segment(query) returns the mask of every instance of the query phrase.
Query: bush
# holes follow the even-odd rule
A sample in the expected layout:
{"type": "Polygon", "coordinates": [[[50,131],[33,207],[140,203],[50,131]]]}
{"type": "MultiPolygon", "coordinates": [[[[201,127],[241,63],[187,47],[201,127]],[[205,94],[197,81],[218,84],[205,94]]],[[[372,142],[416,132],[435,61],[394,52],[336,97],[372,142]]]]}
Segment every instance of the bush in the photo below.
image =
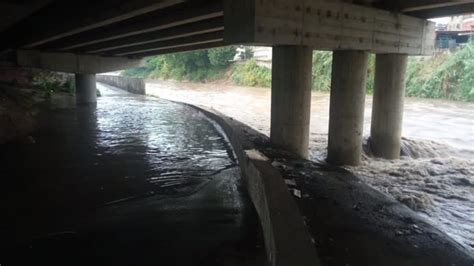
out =
{"type": "MultiPolygon", "coordinates": [[[[444,98],[456,100],[474,101],[474,44],[470,44],[463,49],[451,54],[442,54],[427,58],[420,58],[410,57],[408,64],[406,79],[406,96],[430,98],[444,98]]],[[[230,46],[219,48],[151,57],[146,60],[146,66],[125,71],[121,74],[132,76],[182,80],[201,81],[217,80],[223,77],[236,53],[236,47],[230,46]]],[[[255,60],[248,60],[241,64],[234,64],[230,70],[230,77],[237,85],[271,87],[271,70],[265,67],[258,66],[255,60]]],[[[312,86],[315,91],[329,91],[331,86],[332,52],[322,51],[314,51],[313,56],[313,67],[312,72],[313,82],[312,86]]],[[[367,92],[372,94],[374,85],[375,63],[375,55],[371,54],[369,58],[367,74],[367,92]]],[[[45,78],[40,85],[46,90],[54,90],[57,85],[51,79],[45,78]]],[[[252,56],[251,50],[247,46],[241,56],[246,58],[252,56]]]]}
{"type": "Polygon", "coordinates": [[[75,83],[74,78],[70,78],[67,74],[49,71],[45,71],[41,70],[34,73],[32,84],[40,89],[49,93],[61,92],[65,92],[72,93],[75,91],[75,83]]]}
{"type": "Polygon", "coordinates": [[[233,45],[228,47],[224,47],[206,50],[195,51],[178,53],[160,56],[149,57],[146,61],[146,65],[143,67],[127,70],[121,73],[125,76],[145,77],[180,80],[201,81],[215,80],[222,77],[226,67],[230,64],[236,53],[236,49],[233,45]]]}
{"type": "Polygon", "coordinates": [[[122,77],[123,76],[138,77],[144,78],[149,77],[152,72],[156,69],[160,69],[164,64],[165,63],[164,58],[159,56],[154,56],[156,57],[150,57],[145,60],[145,65],[144,67],[132,68],[121,72],[122,77]]]}
{"type": "Polygon", "coordinates": [[[471,44],[452,54],[440,54],[427,59],[423,58],[414,58],[410,59],[407,70],[406,89],[407,96],[430,98],[445,98],[455,100],[474,101],[474,44],[471,44]]]}
{"type": "Polygon", "coordinates": [[[374,87],[375,69],[375,55],[373,54],[369,54],[368,63],[367,73],[366,88],[366,92],[369,94],[373,94],[374,87]]]}
{"type": "Polygon", "coordinates": [[[313,84],[312,89],[318,91],[330,91],[331,84],[332,62],[332,52],[324,51],[315,51],[313,54],[313,69],[312,67],[313,84]]]}
{"type": "Polygon", "coordinates": [[[242,64],[235,65],[231,77],[234,82],[239,85],[245,86],[249,86],[270,87],[271,85],[271,71],[269,68],[257,65],[256,61],[252,59],[242,64]]]}
{"type": "MultiPolygon", "coordinates": [[[[327,92],[330,91],[331,85],[332,63],[332,52],[326,51],[315,51],[313,54],[313,70],[312,68],[313,84],[312,89],[318,91],[323,91],[327,92]]],[[[367,82],[366,89],[368,93],[372,93],[374,84],[375,62],[375,56],[370,53],[369,57],[367,73],[367,82]]]]}
{"type": "Polygon", "coordinates": [[[236,54],[236,47],[232,46],[226,46],[228,47],[224,47],[216,48],[208,50],[208,55],[210,62],[213,66],[218,66],[225,67],[230,65],[236,54]]]}

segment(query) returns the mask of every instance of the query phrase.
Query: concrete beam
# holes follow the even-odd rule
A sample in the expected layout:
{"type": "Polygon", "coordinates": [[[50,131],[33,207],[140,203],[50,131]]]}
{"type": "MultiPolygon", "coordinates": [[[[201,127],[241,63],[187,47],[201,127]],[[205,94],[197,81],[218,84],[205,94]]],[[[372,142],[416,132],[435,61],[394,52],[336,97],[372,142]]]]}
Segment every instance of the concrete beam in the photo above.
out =
{"type": "Polygon", "coordinates": [[[217,31],[213,32],[207,33],[199,35],[190,36],[174,39],[163,41],[154,42],[146,44],[135,46],[117,49],[108,51],[109,53],[120,56],[125,56],[137,54],[147,52],[153,51],[173,48],[190,46],[192,44],[196,44],[214,42],[223,40],[224,31],[217,31]]]}
{"type": "Polygon", "coordinates": [[[381,157],[387,159],[398,159],[400,156],[400,148],[403,113],[403,103],[405,87],[405,76],[407,64],[407,55],[383,54],[376,55],[376,66],[374,90],[371,128],[370,145],[372,152],[375,156],[381,157]]]}
{"type": "Polygon", "coordinates": [[[211,0],[213,1],[194,1],[170,7],[166,9],[160,10],[108,26],[99,28],[65,38],[52,43],[47,44],[41,48],[52,50],[65,51],[76,49],[82,47],[107,41],[114,40],[136,35],[153,32],[178,26],[197,22],[209,19],[223,16],[223,10],[221,1],[211,0]]]}
{"type": "Polygon", "coordinates": [[[184,52],[191,51],[221,47],[226,45],[223,40],[215,40],[217,41],[210,40],[212,41],[202,43],[194,44],[187,44],[183,46],[168,48],[159,50],[155,50],[147,52],[132,55],[138,57],[143,57],[166,54],[184,52]]]}
{"type": "Polygon", "coordinates": [[[308,158],[309,133],[311,98],[312,64],[312,48],[303,46],[273,46],[272,82],[271,105],[271,127],[270,138],[273,145],[283,148],[296,154],[303,158],[308,158]]]}
{"type": "Polygon", "coordinates": [[[226,0],[224,5],[225,13],[225,39],[227,43],[247,43],[261,45],[298,45],[311,46],[316,49],[327,50],[360,50],[381,53],[402,53],[414,55],[424,55],[433,53],[435,36],[434,23],[429,21],[387,11],[338,1],[315,0],[311,1],[301,0],[292,1],[288,0],[226,0]],[[247,19],[242,21],[242,15],[247,19]]]}
{"type": "Polygon", "coordinates": [[[366,84],[368,57],[368,53],[360,51],[335,51],[333,54],[331,90],[330,101],[329,134],[328,139],[328,150],[327,161],[332,164],[339,165],[359,165],[361,160],[364,115],[366,84]]]}
{"type": "Polygon", "coordinates": [[[435,7],[428,9],[420,10],[416,10],[409,12],[407,12],[407,14],[418,17],[423,18],[433,18],[449,16],[457,15],[461,15],[474,13],[474,2],[470,1],[470,3],[459,4],[457,5],[435,7]]]}
{"type": "Polygon", "coordinates": [[[388,0],[378,1],[368,0],[367,3],[361,3],[365,5],[370,5],[375,7],[394,12],[409,12],[414,11],[431,9],[435,8],[451,6],[466,3],[472,3],[474,0],[396,0],[398,1],[388,0]]]}
{"type": "Polygon", "coordinates": [[[142,0],[130,1],[108,0],[103,1],[83,0],[73,0],[69,1],[56,1],[51,5],[25,20],[15,27],[8,33],[10,41],[5,44],[14,46],[8,48],[20,48],[30,49],[55,40],[122,21],[176,4],[186,1],[184,0],[142,0]]]}
{"type": "Polygon", "coordinates": [[[399,6],[400,11],[405,12],[417,11],[422,10],[452,6],[469,3],[473,3],[473,0],[419,0],[405,0],[401,1],[397,1],[399,6]]]}
{"type": "Polygon", "coordinates": [[[147,33],[136,35],[114,40],[107,41],[82,47],[77,49],[80,53],[98,53],[105,52],[116,49],[146,44],[154,42],[170,40],[178,38],[193,36],[211,32],[224,30],[224,22],[223,17],[219,17],[190,24],[186,24],[170,28],[147,33]]]}
{"type": "Polygon", "coordinates": [[[24,19],[53,1],[54,0],[32,0],[28,1],[0,1],[0,32],[4,31],[13,25],[24,19]]]}
{"type": "Polygon", "coordinates": [[[42,52],[34,50],[18,50],[16,54],[16,65],[20,67],[24,67],[44,69],[55,71],[75,73],[101,73],[120,70],[144,65],[144,61],[141,59],[132,59],[124,57],[107,57],[92,55],[80,55],[69,53],[42,52]]]}

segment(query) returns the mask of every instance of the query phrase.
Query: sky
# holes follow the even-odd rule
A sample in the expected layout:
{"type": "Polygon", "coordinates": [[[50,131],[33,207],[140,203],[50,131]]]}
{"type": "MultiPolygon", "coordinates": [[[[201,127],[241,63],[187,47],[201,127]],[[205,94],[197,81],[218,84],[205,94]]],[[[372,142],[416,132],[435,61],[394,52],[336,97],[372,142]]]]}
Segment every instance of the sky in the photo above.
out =
{"type": "Polygon", "coordinates": [[[444,17],[440,18],[429,19],[430,21],[434,21],[437,24],[447,24],[450,18],[451,17],[444,17]]]}

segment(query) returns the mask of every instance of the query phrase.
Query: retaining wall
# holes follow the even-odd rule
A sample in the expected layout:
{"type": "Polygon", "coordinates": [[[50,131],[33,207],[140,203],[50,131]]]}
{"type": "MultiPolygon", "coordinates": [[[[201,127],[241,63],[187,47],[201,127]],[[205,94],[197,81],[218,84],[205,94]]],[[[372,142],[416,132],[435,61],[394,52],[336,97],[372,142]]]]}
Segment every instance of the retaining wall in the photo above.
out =
{"type": "Polygon", "coordinates": [[[145,83],[144,79],[140,78],[135,78],[118,76],[102,75],[97,75],[96,78],[97,82],[99,82],[119,88],[127,91],[134,94],[145,95],[146,92],[145,87],[145,83]]]}
{"type": "Polygon", "coordinates": [[[188,104],[184,104],[202,112],[220,125],[231,143],[238,160],[239,165],[245,185],[258,214],[263,231],[266,251],[269,265],[276,266],[317,266],[322,265],[319,259],[310,234],[296,203],[292,198],[284,179],[277,169],[272,166],[272,161],[259,151],[258,146],[262,145],[270,146],[268,139],[256,131],[242,123],[212,110],[188,104]]]}

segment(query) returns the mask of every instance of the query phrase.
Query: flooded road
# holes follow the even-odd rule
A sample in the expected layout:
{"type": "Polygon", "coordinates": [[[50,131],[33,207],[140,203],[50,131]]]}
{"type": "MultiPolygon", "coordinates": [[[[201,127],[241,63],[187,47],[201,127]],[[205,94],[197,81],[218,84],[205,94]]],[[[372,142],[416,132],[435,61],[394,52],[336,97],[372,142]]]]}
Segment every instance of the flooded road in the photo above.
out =
{"type": "MultiPolygon", "coordinates": [[[[474,251],[474,104],[450,101],[406,98],[403,124],[402,159],[390,161],[374,158],[364,153],[363,165],[356,167],[346,167],[352,172],[373,187],[397,199],[426,218],[459,242],[474,251]]],[[[265,134],[269,135],[270,125],[270,107],[271,91],[266,88],[254,88],[215,84],[197,84],[166,81],[154,81],[147,84],[147,94],[172,100],[207,106],[245,123],[265,134]]],[[[329,93],[312,93],[310,152],[311,160],[324,160],[327,152],[327,137],[329,118],[329,93]]],[[[366,102],[364,125],[364,137],[370,134],[370,122],[372,99],[368,95],[366,102]]]]}
{"type": "Polygon", "coordinates": [[[97,108],[82,107],[75,110],[55,112],[44,117],[43,125],[33,137],[36,143],[1,147],[0,183],[2,218],[0,222],[0,263],[7,265],[87,265],[91,264],[118,265],[258,265],[264,255],[258,219],[250,201],[241,184],[240,173],[229,144],[214,123],[202,114],[185,106],[149,97],[132,95],[98,83],[102,96],[98,99],[97,108]]]}

